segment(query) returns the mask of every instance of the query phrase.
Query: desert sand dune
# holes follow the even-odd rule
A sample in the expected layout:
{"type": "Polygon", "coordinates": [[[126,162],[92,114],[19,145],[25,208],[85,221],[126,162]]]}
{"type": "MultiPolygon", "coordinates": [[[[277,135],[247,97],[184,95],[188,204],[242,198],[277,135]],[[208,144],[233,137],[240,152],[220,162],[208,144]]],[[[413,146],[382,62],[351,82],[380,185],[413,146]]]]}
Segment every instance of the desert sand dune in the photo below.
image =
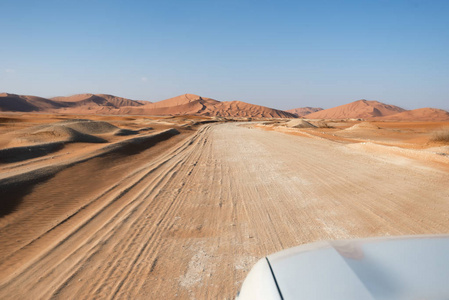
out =
{"type": "Polygon", "coordinates": [[[356,119],[358,118],[369,119],[376,117],[386,116],[398,113],[404,111],[404,109],[393,105],[388,105],[377,101],[359,100],[358,101],[328,109],[309,114],[306,118],[313,119],[347,119],[351,118],[356,119]]]}
{"type": "Polygon", "coordinates": [[[228,101],[226,102],[221,102],[214,105],[214,107],[205,111],[205,115],[211,116],[234,117],[244,117],[267,118],[296,118],[296,116],[292,114],[287,112],[266,107],[247,103],[239,101],[228,101]]]}
{"type": "Polygon", "coordinates": [[[17,206],[0,220],[0,298],[45,299],[117,298],[146,299],[198,299],[233,298],[252,265],[260,258],[270,253],[303,243],[319,240],[410,234],[449,233],[446,214],[449,204],[447,190],[448,170],[434,167],[423,162],[399,157],[385,152],[374,153],[332,141],[289,135],[226,123],[218,125],[206,125],[182,139],[180,135],[138,153],[116,151],[68,166],[36,184],[16,192],[17,206]]]}

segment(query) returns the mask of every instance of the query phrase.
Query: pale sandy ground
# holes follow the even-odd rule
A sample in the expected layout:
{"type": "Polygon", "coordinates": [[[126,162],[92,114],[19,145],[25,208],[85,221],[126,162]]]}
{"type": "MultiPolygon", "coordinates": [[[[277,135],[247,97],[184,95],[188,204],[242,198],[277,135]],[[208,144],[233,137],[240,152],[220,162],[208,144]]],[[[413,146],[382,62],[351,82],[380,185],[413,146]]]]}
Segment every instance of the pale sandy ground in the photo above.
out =
{"type": "Polygon", "coordinates": [[[168,142],[133,155],[114,153],[90,159],[67,168],[29,190],[24,192],[16,210],[0,219],[0,299],[114,299],[229,299],[235,296],[245,276],[255,262],[267,254],[300,244],[319,240],[412,234],[449,233],[449,169],[445,163],[434,164],[420,158],[410,158],[386,151],[368,151],[353,144],[244,127],[234,123],[204,125],[197,133],[176,136],[168,142]]]}

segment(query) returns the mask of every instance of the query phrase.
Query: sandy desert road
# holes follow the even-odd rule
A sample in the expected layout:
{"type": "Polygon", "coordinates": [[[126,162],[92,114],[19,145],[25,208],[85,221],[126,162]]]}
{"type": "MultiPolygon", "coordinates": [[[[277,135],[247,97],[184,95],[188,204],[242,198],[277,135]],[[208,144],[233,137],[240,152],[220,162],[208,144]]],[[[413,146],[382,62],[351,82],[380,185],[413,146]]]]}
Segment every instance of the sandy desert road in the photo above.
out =
{"type": "Polygon", "coordinates": [[[229,123],[203,126],[196,134],[157,155],[119,158],[111,157],[99,158],[68,168],[33,189],[23,200],[23,209],[0,220],[0,299],[230,299],[234,297],[248,271],[259,258],[282,249],[317,240],[412,234],[449,233],[449,172],[404,158],[380,154],[367,153],[344,144],[245,127],[229,123]]]}

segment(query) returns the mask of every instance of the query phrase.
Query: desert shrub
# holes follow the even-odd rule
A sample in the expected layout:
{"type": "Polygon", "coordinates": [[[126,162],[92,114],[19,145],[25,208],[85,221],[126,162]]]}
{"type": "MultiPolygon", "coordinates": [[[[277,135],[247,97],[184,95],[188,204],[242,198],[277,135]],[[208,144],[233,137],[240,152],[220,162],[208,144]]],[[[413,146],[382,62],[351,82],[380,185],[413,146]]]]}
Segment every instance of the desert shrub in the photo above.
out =
{"type": "Polygon", "coordinates": [[[431,139],[432,141],[439,142],[449,143],[449,129],[447,129],[445,130],[439,131],[434,133],[432,138],[431,139]]]}

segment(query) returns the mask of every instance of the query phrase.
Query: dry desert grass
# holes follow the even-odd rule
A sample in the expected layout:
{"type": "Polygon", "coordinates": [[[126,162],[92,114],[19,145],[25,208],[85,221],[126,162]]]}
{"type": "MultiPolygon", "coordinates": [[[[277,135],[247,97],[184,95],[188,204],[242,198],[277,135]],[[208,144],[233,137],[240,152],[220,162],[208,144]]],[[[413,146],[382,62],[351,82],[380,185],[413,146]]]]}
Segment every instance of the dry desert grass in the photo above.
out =
{"type": "Polygon", "coordinates": [[[440,131],[439,131],[435,133],[434,134],[431,140],[435,142],[440,142],[444,143],[449,144],[449,129],[444,130],[440,131]]]}

